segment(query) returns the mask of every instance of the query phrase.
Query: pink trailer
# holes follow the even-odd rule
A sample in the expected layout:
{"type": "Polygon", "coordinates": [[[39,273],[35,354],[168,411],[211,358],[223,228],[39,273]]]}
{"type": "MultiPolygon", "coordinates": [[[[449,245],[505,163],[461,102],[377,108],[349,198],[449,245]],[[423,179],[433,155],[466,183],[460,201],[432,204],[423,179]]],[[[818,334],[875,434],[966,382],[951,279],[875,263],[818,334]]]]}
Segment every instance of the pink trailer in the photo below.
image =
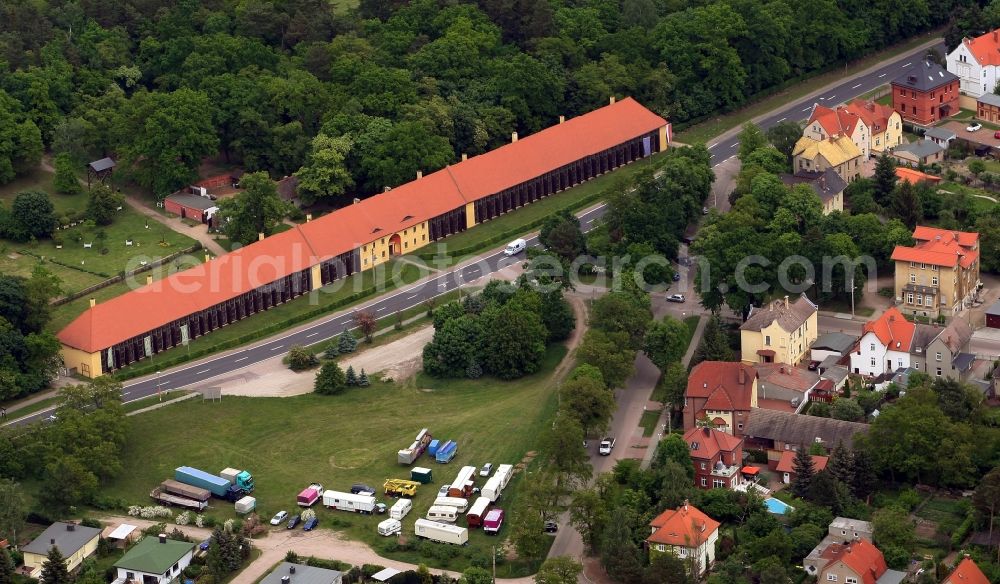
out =
{"type": "Polygon", "coordinates": [[[504,518],[504,511],[498,508],[494,508],[489,510],[483,519],[483,529],[486,534],[491,535],[496,535],[499,531],[502,525],[504,518]]]}

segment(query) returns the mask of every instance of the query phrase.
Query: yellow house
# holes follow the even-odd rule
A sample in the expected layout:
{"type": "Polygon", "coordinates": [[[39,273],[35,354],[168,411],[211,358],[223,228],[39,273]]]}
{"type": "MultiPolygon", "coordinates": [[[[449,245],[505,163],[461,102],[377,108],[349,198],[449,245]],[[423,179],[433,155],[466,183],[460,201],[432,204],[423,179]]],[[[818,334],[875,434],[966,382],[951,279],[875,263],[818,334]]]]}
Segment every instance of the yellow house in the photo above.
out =
{"type": "Polygon", "coordinates": [[[977,294],[980,281],[979,234],[974,232],[958,232],[917,225],[913,234],[915,246],[896,246],[891,257],[895,264],[895,295],[897,305],[902,313],[936,318],[940,315],[954,316],[972,303],[977,294]]]}
{"type": "Polygon", "coordinates": [[[56,546],[64,557],[68,570],[72,571],[79,567],[82,562],[96,552],[100,535],[102,529],[68,523],[56,522],[51,525],[30,543],[22,548],[24,567],[30,577],[38,578],[51,548],[56,546]]]}
{"type": "Polygon", "coordinates": [[[869,155],[871,146],[870,129],[865,120],[842,105],[835,110],[815,103],[812,112],[803,132],[803,136],[818,141],[843,136],[848,137],[861,152],[863,159],[867,159],[869,155]]]}
{"type": "Polygon", "coordinates": [[[821,140],[815,140],[805,136],[799,139],[793,149],[793,169],[796,173],[801,172],[823,172],[832,168],[846,183],[860,178],[863,163],[862,154],[850,137],[842,135],[821,140]]]}
{"type": "Polygon", "coordinates": [[[870,146],[869,150],[873,153],[881,153],[902,143],[902,120],[900,114],[890,106],[879,104],[873,101],[857,99],[848,104],[847,109],[861,118],[870,130],[870,146]]]}
{"type": "Polygon", "coordinates": [[[816,340],[818,327],[817,316],[818,308],[803,293],[798,300],[790,303],[788,295],[763,308],[752,308],[747,321],[740,327],[741,345],[741,360],[746,363],[769,363],[778,362],[793,365],[797,364],[807,355],[811,345],[816,340]]]}

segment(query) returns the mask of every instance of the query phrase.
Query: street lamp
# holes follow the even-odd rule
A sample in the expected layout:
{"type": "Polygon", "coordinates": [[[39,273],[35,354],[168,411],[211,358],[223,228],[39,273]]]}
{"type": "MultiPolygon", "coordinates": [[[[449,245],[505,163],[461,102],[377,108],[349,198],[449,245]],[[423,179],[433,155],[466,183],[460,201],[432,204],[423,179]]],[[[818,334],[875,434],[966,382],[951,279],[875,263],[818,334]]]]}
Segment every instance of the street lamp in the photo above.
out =
{"type": "Polygon", "coordinates": [[[162,372],[158,370],[156,373],[156,389],[157,393],[158,401],[162,401],[162,397],[160,389],[161,385],[160,381],[162,372]]]}

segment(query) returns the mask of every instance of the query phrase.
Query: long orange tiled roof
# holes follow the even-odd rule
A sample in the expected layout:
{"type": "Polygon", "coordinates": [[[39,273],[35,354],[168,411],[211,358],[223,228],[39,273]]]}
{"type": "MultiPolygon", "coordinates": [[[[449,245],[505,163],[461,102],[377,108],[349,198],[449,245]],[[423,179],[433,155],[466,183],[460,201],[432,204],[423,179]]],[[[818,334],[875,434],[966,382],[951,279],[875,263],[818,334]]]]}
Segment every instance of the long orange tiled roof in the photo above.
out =
{"type": "Polygon", "coordinates": [[[93,353],[238,296],[264,284],[305,269],[385,236],[417,225],[432,218],[597,153],[668,125],[665,120],[629,97],[604,107],[571,119],[487,153],[466,160],[258,242],[231,253],[91,307],[56,335],[64,345],[93,353]]]}
{"type": "Polygon", "coordinates": [[[922,226],[917,226],[913,234],[917,244],[911,247],[903,246],[896,246],[891,257],[894,261],[907,261],[947,267],[954,267],[958,265],[964,268],[971,266],[978,258],[978,246],[979,234],[972,232],[958,232],[922,226]]]}
{"type": "Polygon", "coordinates": [[[1000,65],[1000,28],[986,33],[973,39],[965,38],[963,42],[981,66],[986,66],[991,65],[995,66],[1000,65]]]}
{"type": "Polygon", "coordinates": [[[695,548],[708,541],[721,524],[690,504],[686,503],[677,509],[668,509],[653,519],[650,523],[653,531],[646,541],[653,543],[695,548]]]}
{"type": "Polygon", "coordinates": [[[922,182],[937,183],[941,181],[941,177],[939,177],[921,172],[915,169],[903,166],[899,166],[894,170],[899,180],[915,185],[922,182]]]}
{"type": "Polygon", "coordinates": [[[882,345],[899,352],[909,352],[915,330],[915,324],[908,321],[896,307],[890,307],[877,319],[864,324],[861,337],[870,332],[874,333],[882,345]]]}

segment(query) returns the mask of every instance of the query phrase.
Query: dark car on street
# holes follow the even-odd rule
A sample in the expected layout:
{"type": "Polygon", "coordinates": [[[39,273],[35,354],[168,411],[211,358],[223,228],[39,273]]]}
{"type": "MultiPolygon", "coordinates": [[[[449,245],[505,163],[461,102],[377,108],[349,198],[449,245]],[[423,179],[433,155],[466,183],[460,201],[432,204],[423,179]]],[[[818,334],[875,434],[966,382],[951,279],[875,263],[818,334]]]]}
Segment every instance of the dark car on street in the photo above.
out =
{"type": "Polygon", "coordinates": [[[318,518],[314,517],[305,522],[303,526],[303,531],[310,531],[314,529],[318,524],[318,518]]]}
{"type": "Polygon", "coordinates": [[[296,514],[297,515],[292,515],[287,523],[287,529],[293,529],[299,524],[301,520],[300,515],[296,514]]]}

